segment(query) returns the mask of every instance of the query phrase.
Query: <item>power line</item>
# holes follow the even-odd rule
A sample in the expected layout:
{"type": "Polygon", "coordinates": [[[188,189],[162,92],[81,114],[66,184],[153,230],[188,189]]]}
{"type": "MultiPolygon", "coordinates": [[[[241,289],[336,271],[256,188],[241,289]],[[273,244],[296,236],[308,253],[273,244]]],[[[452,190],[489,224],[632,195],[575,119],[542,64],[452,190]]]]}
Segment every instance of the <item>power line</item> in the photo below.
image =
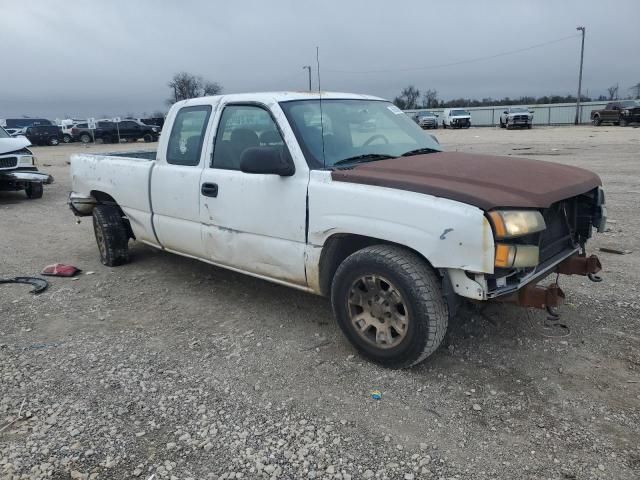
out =
{"type": "Polygon", "coordinates": [[[419,67],[404,68],[384,69],[358,71],[336,70],[325,69],[326,72],[350,74],[367,74],[382,73],[405,72],[442,68],[464,64],[477,62],[514,54],[538,48],[581,36],[576,34],[564,37],[523,48],[487,56],[464,60],[456,62],[419,67]]]}

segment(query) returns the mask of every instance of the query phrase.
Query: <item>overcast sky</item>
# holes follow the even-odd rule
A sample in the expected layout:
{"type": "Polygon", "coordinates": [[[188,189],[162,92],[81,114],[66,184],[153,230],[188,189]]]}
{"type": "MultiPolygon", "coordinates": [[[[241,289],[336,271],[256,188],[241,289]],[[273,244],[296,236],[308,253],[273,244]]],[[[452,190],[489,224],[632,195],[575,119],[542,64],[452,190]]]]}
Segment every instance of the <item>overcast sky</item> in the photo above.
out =
{"type": "Polygon", "coordinates": [[[630,94],[629,87],[640,82],[640,1],[553,0],[539,1],[484,1],[292,0],[248,1],[240,0],[116,0],[102,1],[0,0],[0,34],[2,49],[0,64],[0,118],[27,115],[87,117],[166,110],[167,82],[177,71],[187,71],[221,83],[226,93],[307,88],[307,74],[302,65],[314,66],[314,89],[317,85],[314,47],[320,46],[322,90],[368,93],[392,99],[405,86],[412,83],[422,90],[437,89],[440,99],[577,93],[580,40],[574,27],[584,24],[587,29],[584,66],[583,92],[593,96],[606,93],[606,87],[619,82],[622,95],[630,94]],[[505,53],[573,35],[577,37],[510,55],[444,67],[437,66],[505,53]]]}

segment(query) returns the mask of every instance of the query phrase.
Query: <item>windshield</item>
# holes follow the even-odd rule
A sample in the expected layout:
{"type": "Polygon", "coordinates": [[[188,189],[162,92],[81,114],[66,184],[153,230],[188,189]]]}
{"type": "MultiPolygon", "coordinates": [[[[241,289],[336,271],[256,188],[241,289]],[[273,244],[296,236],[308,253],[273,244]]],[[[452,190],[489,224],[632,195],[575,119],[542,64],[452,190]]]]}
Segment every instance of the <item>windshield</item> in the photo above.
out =
{"type": "Polygon", "coordinates": [[[10,138],[10,136],[1,126],[0,129],[0,138],[10,138]]]}
{"type": "Polygon", "coordinates": [[[417,114],[418,117],[433,117],[436,115],[432,112],[426,111],[422,111],[417,114]]]}
{"type": "Polygon", "coordinates": [[[627,100],[629,101],[625,101],[621,102],[622,107],[635,107],[640,105],[640,100],[627,100]]]}
{"type": "Polygon", "coordinates": [[[525,112],[523,113],[528,113],[528,109],[523,107],[512,107],[511,109],[510,107],[510,112],[514,113],[525,112]]]}
{"type": "Polygon", "coordinates": [[[384,158],[398,157],[408,152],[421,149],[441,151],[439,144],[396,106],[386,101],[347,99],[332,99],[322,100],[322,121],[319,99],[282,102],[280,105],[293,129],[311,168],[331,167],[348,159],[353,159],[353,163],[372,160],[376,156],[384,158]]]}
{"type": "Polygon", "coordinates": [[[470,114],[468,111],[462,110],[453,110],[450,112],[450,116],[470,116],[470,114]]]}

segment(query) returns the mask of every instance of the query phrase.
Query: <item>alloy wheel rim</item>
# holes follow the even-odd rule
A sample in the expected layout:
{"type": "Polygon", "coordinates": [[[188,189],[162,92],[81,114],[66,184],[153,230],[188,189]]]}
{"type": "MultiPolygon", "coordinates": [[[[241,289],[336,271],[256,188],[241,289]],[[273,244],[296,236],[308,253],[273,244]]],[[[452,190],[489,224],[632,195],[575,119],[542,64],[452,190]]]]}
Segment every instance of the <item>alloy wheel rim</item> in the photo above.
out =
{"type": "Polygon", "coordinates": [[[347,303],[351,324],[357,334],[364,340],[377,348],[386,349],[395,347],[403,341],[407,333],[409,322],[409,313],[406,307],[406,303],[399,290],[387,279],[378,275],[365,275],[356,279],[351,286],[347,303]]]}

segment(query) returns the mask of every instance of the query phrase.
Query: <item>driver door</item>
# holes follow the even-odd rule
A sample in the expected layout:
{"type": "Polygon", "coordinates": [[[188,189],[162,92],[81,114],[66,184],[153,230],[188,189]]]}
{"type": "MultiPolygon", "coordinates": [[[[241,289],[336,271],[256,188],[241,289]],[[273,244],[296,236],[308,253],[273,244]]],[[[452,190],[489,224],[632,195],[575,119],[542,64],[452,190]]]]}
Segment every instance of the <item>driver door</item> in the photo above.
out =
{"type": "Polygon", "coordinates": [[[291,177],[268,174],[245,173],[240,170],[240,160],[244,151],[250,148],[287,148],[283,139],[283,128],[289,128],[282,111],[272,112],[266,106],[254,104],[227,104],[220,115],[211,162],[204,170],[201,177],[200,208],[203,245],[206,258],[214,263],[249,273],[300,285],[306,285],[305,262],[305,244],[306,197],[309,174],[307,169],[299,168],[291,177]],[[280,124],[276,120],[275,115],[280,115],[280,124]]]}

